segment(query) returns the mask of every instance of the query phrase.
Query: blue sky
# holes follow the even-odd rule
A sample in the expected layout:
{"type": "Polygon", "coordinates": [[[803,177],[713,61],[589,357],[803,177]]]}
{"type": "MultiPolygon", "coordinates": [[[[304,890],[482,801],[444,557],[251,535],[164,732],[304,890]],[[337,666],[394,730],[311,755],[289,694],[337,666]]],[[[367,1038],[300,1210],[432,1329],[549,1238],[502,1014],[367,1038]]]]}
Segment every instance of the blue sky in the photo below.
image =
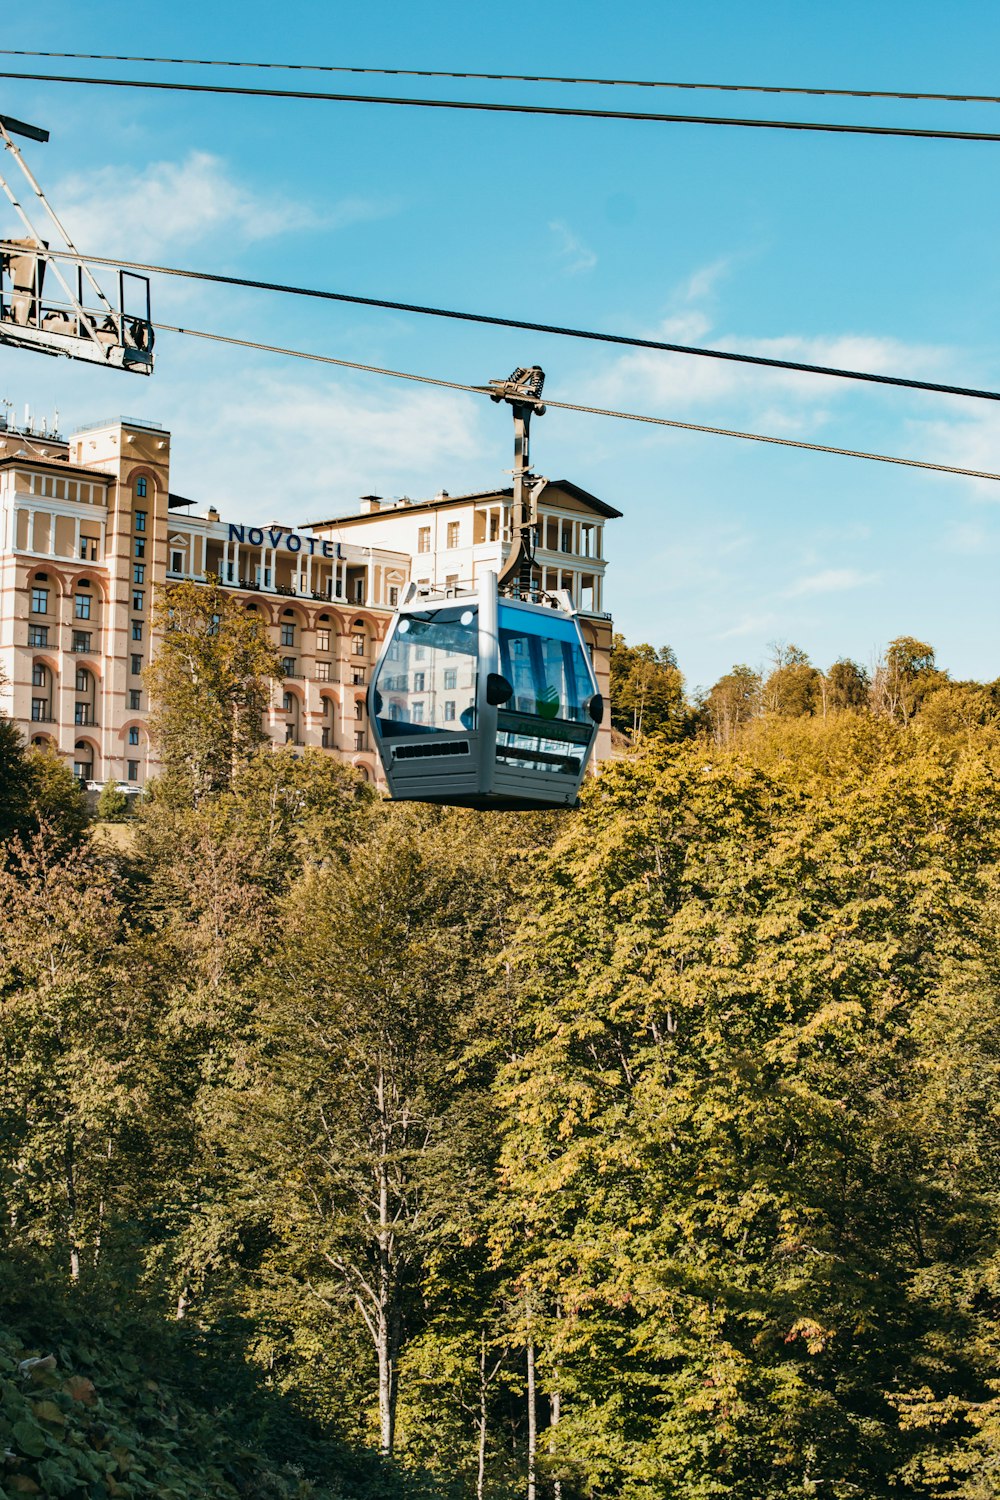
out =
{"type": "MultiPolygon", "coordinates": [[[[1000,389],[1000,206],[996,186],[1000,145],[802,134],[153,94],[4,82],[0,109],[49,127],[51,143],[30,148],[30,162],[84,250],[389,297],[1000,389]]],[[[801,645],[821,667],[846,654],[868,663],[898,633],[926,638],[956,677],[997,678],[1000,486],[550,411],[532,432],[536,469],[576,481],[625,512],[608,532],[609,606],[629,639],[672,644],[691,685],[709,684],[735,662],[765,663],[774,641],[801,645]]],[[[6,47],[939,91],[995,93],[1000,9],[992,0],[787,3],[554,0],[530,10],[455,3],[335,5],[52,3],[3,27],[6,47]]],[[[0,352],[0,393],[41,413],[59,406],[64,428],[116,412],[159,419],[175,433],[174,486],[236,518],[300,522],[352,508],[360,492],[419,495],[495,484],[511,464],[510,420],[490,402],[162,335],[152,381],[10,351],[0,352]]],[[[1000,471],[1000,411],[995,404],[876,389],[532,335],[166,281],[153,286],[158,319],[463,381],[482,382],[524,362],[543,365],[550,397],[1000,471]]],[[[188,78],[296,87],[1000,131],[1000,107],[267,73],[195,70],[188,78]]],[[[177,77],[176,69],[3,59],[5,69],[177,77]]]]}

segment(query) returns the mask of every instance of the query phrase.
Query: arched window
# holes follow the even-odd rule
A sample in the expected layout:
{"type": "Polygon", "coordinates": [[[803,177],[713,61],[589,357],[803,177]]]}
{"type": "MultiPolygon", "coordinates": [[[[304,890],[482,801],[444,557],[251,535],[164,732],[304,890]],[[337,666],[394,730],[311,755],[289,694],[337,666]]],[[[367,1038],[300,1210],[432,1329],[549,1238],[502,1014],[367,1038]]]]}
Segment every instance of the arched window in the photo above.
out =
{"type": "Polygon", "coordinates": [[[93,748],[87,741],[77,741],[74,748],[74,773],[80,780],[85,781],[93,778],[94,768],[94,753],[93,748]]]}
{"type": "Polygon", "coordinates": [[[74,713],[74,722],[78,725],[91,725],[95,723],[94,710],[94,678],[90,671],[82,667],[77,667],[75,674],[75,689],[76,697],[74,713]]]}

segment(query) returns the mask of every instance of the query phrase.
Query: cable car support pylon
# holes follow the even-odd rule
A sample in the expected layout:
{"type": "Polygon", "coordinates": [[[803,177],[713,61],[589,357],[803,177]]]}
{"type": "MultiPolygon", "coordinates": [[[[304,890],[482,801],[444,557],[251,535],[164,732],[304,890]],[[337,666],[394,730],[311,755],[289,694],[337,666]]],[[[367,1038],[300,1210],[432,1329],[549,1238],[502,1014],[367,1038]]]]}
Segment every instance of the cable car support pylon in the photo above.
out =
{"type": "Polygon", "coordinates": [[[515,596],[530,598],[533,591],[532,572],[534,566],[538,524],[537,499],[547,480],[531,474],[529,444],[531,415],[544,415],[545,407],[540,398],[545,376],[540,366],[518,367],[506,380],[492,380],[488,383],[493,402],[505,401],[511,406],[515,431],[515,466],[513,472],[512,525],[512,545],[510,553],[498,577],[498,588],[515,596]]]}
{"type": "Polygon", "coordinates": [[[4,240],[0,256],[0,344],[97,363],[143,375],[152,374],[154,333],[151,319],[149,277],[118,270],[118,304],[116,308],[80,256],[63,223],[52,208],[13,138],[15,134],[45,143],[49,132],[0,114],[0,139],[16,163],[60,242],[59,248],[78,258],[75,288],[63,273],[50,248],[17,196],[8,175],[0,168],[0,185],[26,232],[24,239],[4,240]],[[59,284],[64,300],[43,296],[47,269],[59,284]],[[125,305],[126,289],[137,288],[138,309],[129,312],[125,305]],[[96,305],[86,308],[85,297],[96,305]]]}

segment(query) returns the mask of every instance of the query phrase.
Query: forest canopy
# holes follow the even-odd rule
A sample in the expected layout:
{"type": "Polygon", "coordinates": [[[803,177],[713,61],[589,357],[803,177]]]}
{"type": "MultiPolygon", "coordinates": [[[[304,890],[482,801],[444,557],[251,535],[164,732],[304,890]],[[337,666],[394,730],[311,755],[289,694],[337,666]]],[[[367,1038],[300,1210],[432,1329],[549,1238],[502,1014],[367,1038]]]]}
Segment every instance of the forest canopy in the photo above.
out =
{"type": "Polygon", "coordinates": [[[926,643],[900,636],[871,671],[844,659],[821,671],[795,646],[779,646],[765,671],[738,665],[703,695],[689,695],[671,650],[616,641],[611,673],[615,751],[571,814],[484,814],[386,804],[352,769],[317,751],[262,747],[251,726],[266,660],[221,593],[206,615],[183,611],[155,679],[168,768],[110,838],[57,765],[39,762],[1,720],[0,1011],[5,1066],[0,1078],[2,1490],[12,1494],[406,1500],[407,1496],[550,1500],[866,1497],[981,1500],[1000,1495],[1000,704],[997,686],[952,681],[926,643]]]}

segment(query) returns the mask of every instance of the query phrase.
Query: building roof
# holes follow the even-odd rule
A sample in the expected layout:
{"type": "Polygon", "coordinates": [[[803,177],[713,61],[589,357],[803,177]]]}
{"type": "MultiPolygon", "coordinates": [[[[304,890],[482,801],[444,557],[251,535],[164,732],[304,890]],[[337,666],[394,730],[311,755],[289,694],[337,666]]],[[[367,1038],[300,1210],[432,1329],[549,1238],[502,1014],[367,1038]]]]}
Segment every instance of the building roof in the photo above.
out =
{"type": "MultiPolygon", "coordinates": [[[[357,512],[305,524],[314,528],[349,525],[402,511],[421,510],[432,510],[472,501],[492,499],[500,497],[513,497],[512,487],[497,487],[478,491],[455,495],[450,494],[425,500],[408,500],[403,503],[390,503],[378,511],[366,512],[357,512]]],[[[602,517],[610,519],[621,517],[623,513],[569,480],[549,480],[544,489],[555,488],[562,489],[602,517]]]]}
{"type": "Polygon", "coordinates": [[[107,484],[114,483],[115,476],[104,471],[81,465],[73,465],[66,460],[54,459],[44,459],[29,455],[20,457],[15,454],[0,458],[0,468],[27,467],[47,469],[62,475],[70,474],[76,477],[86,477],[91,480],[101,480],[107,484]]]}

